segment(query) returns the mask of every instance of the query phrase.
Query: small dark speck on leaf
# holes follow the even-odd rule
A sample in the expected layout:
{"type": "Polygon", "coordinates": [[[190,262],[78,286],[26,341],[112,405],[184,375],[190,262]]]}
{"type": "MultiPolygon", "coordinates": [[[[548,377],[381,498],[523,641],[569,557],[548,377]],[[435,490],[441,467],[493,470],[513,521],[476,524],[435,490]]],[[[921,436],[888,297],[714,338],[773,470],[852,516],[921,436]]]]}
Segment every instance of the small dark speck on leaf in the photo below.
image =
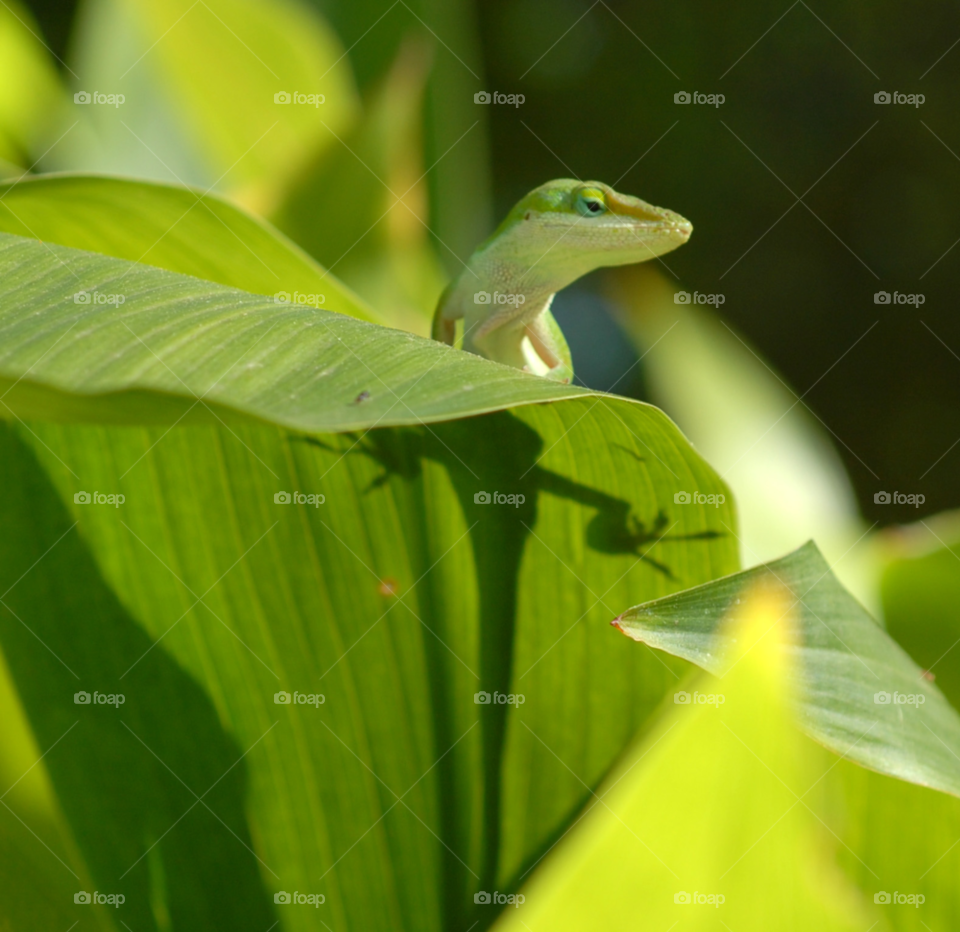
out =
{"type": "Polygon", "coordinates": [[[365,390],[358,394],[354,400],[353,404],[360,404],[370,398],[370,392],[365,390]]]}
{"type": "Polygon", "coordinates": [[[380,581],[378,588],[379,594],[386,597],[396,596],[399,591],[399,583],[393,578],[387,577],[380,581]]]}

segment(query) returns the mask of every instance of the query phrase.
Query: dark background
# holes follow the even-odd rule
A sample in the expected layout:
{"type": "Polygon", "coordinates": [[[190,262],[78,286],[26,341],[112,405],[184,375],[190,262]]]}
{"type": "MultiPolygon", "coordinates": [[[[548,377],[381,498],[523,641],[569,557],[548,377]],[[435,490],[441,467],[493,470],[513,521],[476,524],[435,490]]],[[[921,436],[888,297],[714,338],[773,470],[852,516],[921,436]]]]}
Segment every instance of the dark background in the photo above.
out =
{"type": "MultiPolygon", "coordinates": [[[[960,324],[957,313],[960,218],[960,124],[957,120],[960,8],[949,3],[804,3],[629,2],[569,0],[485,0],[476,7],[471,31],[479,49],[487,89],[526,95],[523,107],[484,107],[490,123],[494,214],[499,217],[528,190],[552,177],[597,178],[692,219],[696,235],[668,261],[687,289],[726,294],[723,316],[762,351],[835,434],[866,517],[887,525],[960,505],[960,324]],[[877,489],[925,494],[921,509],[874,505],[877,489]],[[675,105],[672,96],[680,90],[725,94],[723,106],[675,105]],[[923,106],[876,105],[872,95],[878,91],[925,94],[923,106]],[[874,304],[879,290],[924,294],[923,306],[874,304]]],[[[443,4],[423,0],[395,6],[350,54],[358,81],[368,89],[404,33],[423,30],[413,12],[443,35],[443,4]]],[[[349,47],[393,1],[316,2],[349,47]]],[[[74,3],[32,0],[29,4],[54,52],[66,56],[74,3]]],[[[588,280],[575,299],[582,302],[595,283],[588,280]]]]}

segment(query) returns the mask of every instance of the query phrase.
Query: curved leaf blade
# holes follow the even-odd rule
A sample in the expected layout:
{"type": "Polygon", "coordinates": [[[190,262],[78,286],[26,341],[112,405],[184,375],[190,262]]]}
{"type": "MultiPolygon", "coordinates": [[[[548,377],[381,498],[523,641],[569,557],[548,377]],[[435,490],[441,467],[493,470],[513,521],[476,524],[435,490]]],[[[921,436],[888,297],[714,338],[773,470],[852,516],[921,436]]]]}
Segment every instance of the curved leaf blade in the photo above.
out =
{"type": "Polygon", "coordinates": [[[0,386],[13,387],[3,402],[19,416],[116,421],[128,423],[173,422],[186,415],[212,422],[211,405],[307,432],[338,431],[445,420],[536,402],[591,396],[587,391],[551,382],[414,335],[373,325],[320,309],[280,304],[259,296],[129,262],[0,233],[0,386]],[[97,303],[96,295],[122,297],[121,304],[97,303]]]}
{"type": "Polygon", "coordinates": [[[631,608],[612,622],[633,639],[682,657],[717,675],[728,672],[727,656],[733,645],[717,626],[722,618],[735,609],[745,588],[769,574],[788,587],[796,601],[798,642],[789,649],[798,658],[794,670],[799,721],[808,734],[836,753],[873,770],[960,796],[960,717],[935,686],[924,680],[921,670],[838,581],[812,541],[786,557],[663,599],[631,608]]]}

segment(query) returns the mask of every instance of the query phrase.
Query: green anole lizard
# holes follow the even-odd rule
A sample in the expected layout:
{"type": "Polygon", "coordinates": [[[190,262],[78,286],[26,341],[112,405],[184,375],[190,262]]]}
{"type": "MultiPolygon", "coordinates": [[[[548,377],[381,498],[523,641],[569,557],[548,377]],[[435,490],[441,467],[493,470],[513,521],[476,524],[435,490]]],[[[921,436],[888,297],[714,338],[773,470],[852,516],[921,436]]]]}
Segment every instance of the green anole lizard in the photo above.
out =
{"type": "Polygon", "coordinates": [[[693,226],[680,215],[619,193],[603,183],[559,179],[539,186],[517,203],[494,233],[475,250],[463,272],[442,294],[433,320],[433,338],[454,346],[457,320],[463,319],[462,349],[554,380],[569,382],[573,376],[570,353],[563,335],[549,308],[556,292],[598,267],[633,264],[662,255],[687,242],[693,226]]]}

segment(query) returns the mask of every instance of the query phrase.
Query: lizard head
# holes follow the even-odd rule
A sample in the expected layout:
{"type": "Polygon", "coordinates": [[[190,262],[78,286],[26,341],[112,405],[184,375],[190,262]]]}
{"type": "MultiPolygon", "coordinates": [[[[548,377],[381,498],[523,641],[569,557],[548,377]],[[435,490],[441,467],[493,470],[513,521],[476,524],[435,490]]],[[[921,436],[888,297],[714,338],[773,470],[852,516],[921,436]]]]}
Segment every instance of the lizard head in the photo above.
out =
{"type": "Polygon", "coordinates": [[[633,196],[622,194],[602,182],[559,179],[540,185],[516,204],[489,242],[501,235],[523,244],[525,256],[544,272],[555,265],[557,273],[563,270],[562,277],[571,281],[598,267],[638,263],[667,253],[686,242],[692,231],[692,224],[677,213],[651,205],[633,196]]]}

